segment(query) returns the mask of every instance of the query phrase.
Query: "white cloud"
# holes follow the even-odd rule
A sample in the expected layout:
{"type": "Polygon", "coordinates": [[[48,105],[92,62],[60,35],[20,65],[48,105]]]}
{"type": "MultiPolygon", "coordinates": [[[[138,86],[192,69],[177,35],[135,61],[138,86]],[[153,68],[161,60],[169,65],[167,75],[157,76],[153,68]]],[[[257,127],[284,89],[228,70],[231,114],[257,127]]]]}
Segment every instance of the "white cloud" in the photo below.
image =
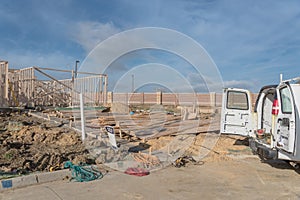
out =
{"type": "Polygon", "coordinates": [[[234,88],[238,88],[252,90],[252,89],[257,87],[257,83],[256,85],[255,81],[251,80],[232,80],[228,81],[224,81],[224,87],[229,88],[229,87],[234,88]]]}
{"type": "MultiPolygon", "coordinates": [[[[227,87],[255,88],[263,84],[276,82],[279,73],[284,73],[285,77],[290,77],[298,73],[298,66],[300,55],[300,19],[299,1],[274,1],[270,0],[245,2],[233,1],[198,1],[194,0],[184,1],[128,1],[112,2],[103,3],[92,3],[68,1],[58,2],[54,4],[28,2],[24,4],[14,3],[0,5],[0,23],[6,27],[1,33],[1,42],[3,51],[0,50],[1,58],[8,60],[13,65],[31,66],[36,65],[53,67],[57,65],[61,66],[70,63],[70,67],[74,65],[74,59],[69,57],[82,58],[82,49],[87,54],[100,42],[122,30],[145,26],[164,27],[180,31],[190,36],[202,45],[206,49],[220,69],[227,87]],[[47,44],[40,44],[40,36],[50,43],[56,44],[51,50],[47,44]],[[8,48],[17,49],[21,52],[9,52],[8,48]],[[256,84],[252,83],[253,78],[261,82],[256,84]],[[36,52],[28,53],[26,49],[31,49],[36,52]],[[32,12],[25,13],[29,6],[32,12]],[[53,49],[61,53],[52,53],[53,49]],[[73,41],[79,45],[75,46],[73,41]]],[[[124,71],[129,68],[124,64],[117,63],[111,76],[116,76],[116,72],[120,67],[124,71]]],[[[115,47],[132,45],[130,41],[117,41],[115,47]]],[[[192,83],[198,84],[197,88],[205,90],[206,86],[196,81],[192,83]]],[[[106,58],[109,53],[106,48],[102,56],[106,58]]],[[[177,48],[183,48],[176,42],[177,48]]]]}
{"type": "Polygon", "coordinates": [[[113,24],[112,22],[108,23],[102,23],[94,21],[86,21],[84,22],[78,22],[75,26],[75,28],[71,30],[71,35],[73,39],[74,40],[83,47],[86,52],[90,52],[98,43],[115,34],[121,31],[120,30],[120,29],[113,24]]]}
{"type": "Polygon", "coordinates": [[[0,50],[1,57],[0,59],[9,61],[9,68],[22,68],[36,66],[40,67],[57,68],[65,69],[70,70],[74,69],[75,62],[75,58],[71,56],[67,56],[60,52],[56,52],[44,54],[29,51],[27,52],[1,52],[0,50]],[[21,65],[19,64],[22,63],[21,65]]]}

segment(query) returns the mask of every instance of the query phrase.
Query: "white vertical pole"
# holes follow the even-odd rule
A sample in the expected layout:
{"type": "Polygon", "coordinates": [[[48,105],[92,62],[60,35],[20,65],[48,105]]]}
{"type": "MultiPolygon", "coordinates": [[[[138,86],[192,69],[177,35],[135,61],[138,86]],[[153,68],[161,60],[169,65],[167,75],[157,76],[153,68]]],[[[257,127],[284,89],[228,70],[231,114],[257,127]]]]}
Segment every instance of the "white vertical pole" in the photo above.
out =
{"type": "Polygon", "coordinates": [[[75,84],[75,75],[73,69],[72,71],[72,76],[71,85],[72,89],[71,92],[71,97],[70,106],[72,106],[73,108],[75,100],[76,97],[74,92],[75,84]]]}
{"type": "Polygon", "coordinates": [[[103,92],[104,96],[104,105],[107,105],[107,93],[108,79],[107,75],[105,75],[104,78],[104,92],[103,90],[104,94],[103,92]]]}
{"type": "Polygon", "coordinates": [[[8,62],[4,62],[4,67],[5,73],[4,71],[5,75],[5,97],[4,97],[8,103],[8,97],[9,99],[8,94],[9,87],[8,76],[8,62]]]}
{"type": "Polygon", "coordinates": [[[80,93],[80,107],[81,119],[81,123],[82,137],[82,141],[84,141],[86,136],[85,133],[85,123],[84,108],[84,104],[83,95],[84,94],[80,93]]]}

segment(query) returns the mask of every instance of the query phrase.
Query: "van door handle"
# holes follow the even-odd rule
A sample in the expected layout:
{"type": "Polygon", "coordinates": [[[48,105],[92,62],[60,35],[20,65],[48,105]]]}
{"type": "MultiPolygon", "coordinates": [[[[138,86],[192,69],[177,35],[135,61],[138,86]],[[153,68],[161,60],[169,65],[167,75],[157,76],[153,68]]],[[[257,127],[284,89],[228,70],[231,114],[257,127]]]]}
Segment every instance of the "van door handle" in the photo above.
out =
{"type": "Polygon", "coordinates": [[[235,116],[235,114],[230,113],[226,113],[226,116],[235,116]]]}

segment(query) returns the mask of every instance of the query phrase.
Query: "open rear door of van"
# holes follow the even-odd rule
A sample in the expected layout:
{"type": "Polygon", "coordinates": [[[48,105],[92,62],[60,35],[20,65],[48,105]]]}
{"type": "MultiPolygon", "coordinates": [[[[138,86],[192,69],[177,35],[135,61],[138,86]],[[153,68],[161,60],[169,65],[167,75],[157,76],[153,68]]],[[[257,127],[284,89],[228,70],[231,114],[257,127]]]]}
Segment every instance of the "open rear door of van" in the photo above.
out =
{"type": "MultiPolygon", "coordinates": [[[[285,83],[281,83],[277,88],[277,94],[279,102],[280,110],[277,117],[276,126],[277,141],[276,144],[277,147],[290,153],[294,152],[296,128],[295,123],[296,125],[295,116],[295,104],[294,100],[296,96],[293,95],[292,89],[290,85],[285,83]]],[[[298,89],[299,88],[295,88],[294,90],[298,89]]]]}
{"type": "Polygon", "coordinates": [[[221,125],[220,129],[221,133],[241,135],[248,136],[252,130],[251,119],[252,121],[251,112],[252,108],[251,107],[251,102],[250,93],[248,90],[232,88],[227,88],[223,90],[222,110],[221,117],[221,125]]]}

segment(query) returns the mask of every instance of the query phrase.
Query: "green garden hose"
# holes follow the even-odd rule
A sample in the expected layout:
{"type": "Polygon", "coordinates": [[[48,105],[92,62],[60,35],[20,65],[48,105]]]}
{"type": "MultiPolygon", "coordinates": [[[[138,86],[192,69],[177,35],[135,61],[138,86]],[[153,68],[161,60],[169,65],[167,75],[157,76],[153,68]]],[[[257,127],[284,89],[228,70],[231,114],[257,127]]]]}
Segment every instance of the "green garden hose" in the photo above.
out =
{"type": "Polygon", "coordinates": [[[90,166],[84,166],[74,165],[71,161],[67,161],[64,165],[64,168],[70,168],[72,172],[72,178],[79,182],[86,182],[102,178],[103,176],[103,174],[99,171],[92,168],[94,167],[90,166]]]}

